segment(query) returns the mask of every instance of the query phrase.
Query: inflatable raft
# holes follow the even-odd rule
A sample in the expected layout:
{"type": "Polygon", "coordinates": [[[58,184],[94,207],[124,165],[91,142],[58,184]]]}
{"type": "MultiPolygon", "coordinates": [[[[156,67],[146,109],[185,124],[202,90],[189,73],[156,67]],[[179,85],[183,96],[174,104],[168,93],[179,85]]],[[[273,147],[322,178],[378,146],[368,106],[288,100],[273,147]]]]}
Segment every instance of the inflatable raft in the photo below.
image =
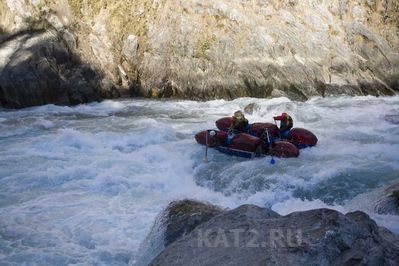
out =
{"type": "Polygon", "coordinates": [[[248,158],[258,157],[268,155],[285,158],[298,157],[300,153],[298,149],[315,146],[317,143],[317,137],[311,132],[305,129],[299,128],[293,128],[290,132],[287,139],[281,139],[279,129],[275,124],[269,123],[257,123],[251,124],[247,133],[240,133],[230,136],[227,132],[233,120],[230,116],[216,121],[217,130],[208,130],[200,132],[195,135],[195,139],[199,144],[206,145],[211,148],[214,148],[223,153],[236,156],[248,158]]]}

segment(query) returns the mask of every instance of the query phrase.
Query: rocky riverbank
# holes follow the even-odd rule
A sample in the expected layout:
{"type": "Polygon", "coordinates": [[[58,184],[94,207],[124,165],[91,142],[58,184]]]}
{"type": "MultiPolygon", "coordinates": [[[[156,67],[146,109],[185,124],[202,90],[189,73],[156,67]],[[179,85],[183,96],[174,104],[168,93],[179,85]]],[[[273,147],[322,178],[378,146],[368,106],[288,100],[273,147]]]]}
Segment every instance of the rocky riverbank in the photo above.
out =
{"type": "Polygon", "coordinates": [[[399,259],[399,240],[398,236],[379,226],[364,213],[357,211],[345,215],[333,210],[321,209],[294,213],[282,216],[270,210],[251,205],[244,205],[232,210],[222,210],[216,206],[188,200],[171,203],[167,209],[159,217],[140,253],[141,257],[136,259],[132,264],[139,265],[146,265],[151,261],[150,265],[305,265],[315,264],[322,265],[351,265],[355,264],[370,265],[394,265],[399,259]],[[151,240],[154,236],[158,236],[158,249],[149,250],[151,240]]]}
{"type": "Polygon", "coordinates": [[[345,95],[392,95],[398,91],[399,71],[399,37],[398,30],[399,4],[396,0],[340,1],[300,1],[292,0],[252,1],[236,0],[232,1],[194,0],[183,1],[143,0],[129,2],[118,0],[93,1],[79,0],[40,0],[36,1],[8,0],[0,2],[0,105],[6,107],[23,107],[48,103],[63,104],[73,104],[91,101],[102,98],[136,96],[167,98],[171,97],[201,100],[219,98],[229,99],[243,96],[260,97],[272,97],[285,96],[297,100],[305,100],[312,96],[345,95]]]}

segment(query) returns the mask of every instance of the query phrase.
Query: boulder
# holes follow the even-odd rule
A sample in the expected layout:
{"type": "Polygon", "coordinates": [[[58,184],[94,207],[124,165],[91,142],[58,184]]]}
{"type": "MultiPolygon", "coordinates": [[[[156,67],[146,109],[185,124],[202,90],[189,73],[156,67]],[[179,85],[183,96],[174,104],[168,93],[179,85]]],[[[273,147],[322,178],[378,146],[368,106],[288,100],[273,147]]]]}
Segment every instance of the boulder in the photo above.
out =
{"type": "Polygon", "coordinates": [[[213,217],[223,212],[222,209],[216,206],[192,200],[183,200],[179,201],[171,202],[168,206],[157,218],[148,236],[141,246],[139,253],[139,257],[135,258],[135,262],[130,264],[137,265],[146,265],[166,247],[178,239],[194,230],[197,226],[209,220],[213,217]]]}
{"type": "Polygon", "coordinates": [[[209,220],[213,217],[221,213],[222,209],[216,206],[192,200],[184,200],[170,203],[165,212],[166,216],[165,222],[164,224],[166,228],[164,236],[165,236],[165,246],[167,246],[175,241],[181,237],[187,234],[197,227],[200,224],[209,220]]]}
{"type": "MultiPolygon", "coordinates": [[[[192,231],[181,236],[171,243],[149,264],[151,265],[308,265],[395,265],[399,260],[399,237],[386,229],[380,227],[363,212],[353,212],[345,215],[333,210],[321,209],[293,213],[285,216],[280,215],[270,210],[252,205],[244,205],[235,209],[223,212],[196,226],[192,231]]],[[[179,209],[184,211],[184,203],[179,209]]],[[[186,215],[179,215],[182,219],[186,215]]]]}

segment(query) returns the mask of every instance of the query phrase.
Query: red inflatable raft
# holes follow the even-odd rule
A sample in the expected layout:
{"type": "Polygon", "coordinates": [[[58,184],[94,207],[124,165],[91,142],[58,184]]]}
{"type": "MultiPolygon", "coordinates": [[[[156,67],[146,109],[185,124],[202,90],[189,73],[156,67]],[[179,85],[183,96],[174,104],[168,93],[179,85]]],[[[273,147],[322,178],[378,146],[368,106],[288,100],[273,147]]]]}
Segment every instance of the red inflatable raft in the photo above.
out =
{"type": "Polygon", "coordinates": [[[225,131],[210,130],[198,132],[195,136],[196,141],[200,144],[204,145],[208,145],[208,147],[215,148],[220,151],[227,154],[248,158],[257,157],[270,154],[277,157],[282,157],[286,158],[291,157],[299,157],[299,149],[291,143],[286,141],[277,141],[272,144],[271,147],[260,138],[244,133],[237,134],[228,142],[228,135],[225,131]]]}
{"type": "Polygon", "coordinates": [[[278,157],[299,157],[299,149],[314,146],[317,144],[317,137],[311,132],[302,128],[294,128],[290,130],[287,140],[280,138],[280,132],[276,124],[268,123],[255,123],[250,125],[248,132],[235,134],[233,138],[229,139],[227,131],[228,131],[233,122],[233,117],[225,117],[216,121],[216,125],[219,130],[209,130],[200,132],[195,135],[196,142],[218,150],[224,153],[237,156],[250,158],[265,155],[270,155],[278,157]]]}
{"type": "MultiPolygon", "coordinates": [[[[262,133],[267,129],[269,131],[270,137],[275,138],[279,137],[279,131],[278,127],[274,124],[270,123],[255,123],[251,125],[248,133],[254,136],[261,137],[262,133]]],[[[227,132],[229,128],[232,124],[233,122],[233,118],[231,117],[225,117],[216,121],[216,125],[219,130],[227,132]]]]}
{"type": "Polygon", "coordinates": [[[292,129],[291,129],[288,135],[288,140],[292,143],[301,148],[311,147],[316,145],[318,141],[317,137],[311,132],[305,129],[301,128],[294,128],[292,129]]]}
{"type": "MultiPolygon", "coordinates": [[[[295,128],[291,129],[287,140],[295,145],[299,148],[303,148],[315,146],[318,141],[317,137],[310,131],[302,128],[295,128]]],[[[255,123],[250,125],[248,133],[253,136],[262,137],[263,132],[268,131],[271,138],[275,140],[280,138],[279,133],[279,129],[275,124],[269,123],[255,123]]],[[[233,117],[226,117],[220,119],[216,121],[216,125],[219,130],[227,132],[229,128],[233,122],[233,117]]]]}

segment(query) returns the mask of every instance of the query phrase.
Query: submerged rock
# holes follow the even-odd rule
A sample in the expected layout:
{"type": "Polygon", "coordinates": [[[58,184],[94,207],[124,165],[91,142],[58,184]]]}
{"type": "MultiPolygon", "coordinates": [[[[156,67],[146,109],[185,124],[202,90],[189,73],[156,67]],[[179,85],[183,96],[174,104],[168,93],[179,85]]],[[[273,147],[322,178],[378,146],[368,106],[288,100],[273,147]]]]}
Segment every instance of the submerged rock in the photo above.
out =
{"type": "Polygon", "coordinates": [[[246,107],[245,105],[244,112],[251,115],[255,112],[253,111],[256,111],[260,109],[260,108],[258,104],[254,103],[252,103],[248,104],[246,107]]]}
{"type": "MultiPolygon", "coordinates": [[[[244,205],[232,210],[223,212],[198,225],[190,232],[177,238],[171,243],[152,261],[150,265],[292,265],[349,265],[357,264],[366,265],[395,265],[399,259],[399,237],[387,230],[379,227],[365,213],[359,212],[349,213],[345,215],[333,210],[323,209],[292,213],[286,216],[282,216],[270,210],[251,205],[244,205]]],[[[181,201],[179,209],[185,211],[184,202],[181,201]]],[[[189,217],[184,214],[179,217],[189,217]]],[[[181,224],[181,220],[177,223],[181,224]]]]}

